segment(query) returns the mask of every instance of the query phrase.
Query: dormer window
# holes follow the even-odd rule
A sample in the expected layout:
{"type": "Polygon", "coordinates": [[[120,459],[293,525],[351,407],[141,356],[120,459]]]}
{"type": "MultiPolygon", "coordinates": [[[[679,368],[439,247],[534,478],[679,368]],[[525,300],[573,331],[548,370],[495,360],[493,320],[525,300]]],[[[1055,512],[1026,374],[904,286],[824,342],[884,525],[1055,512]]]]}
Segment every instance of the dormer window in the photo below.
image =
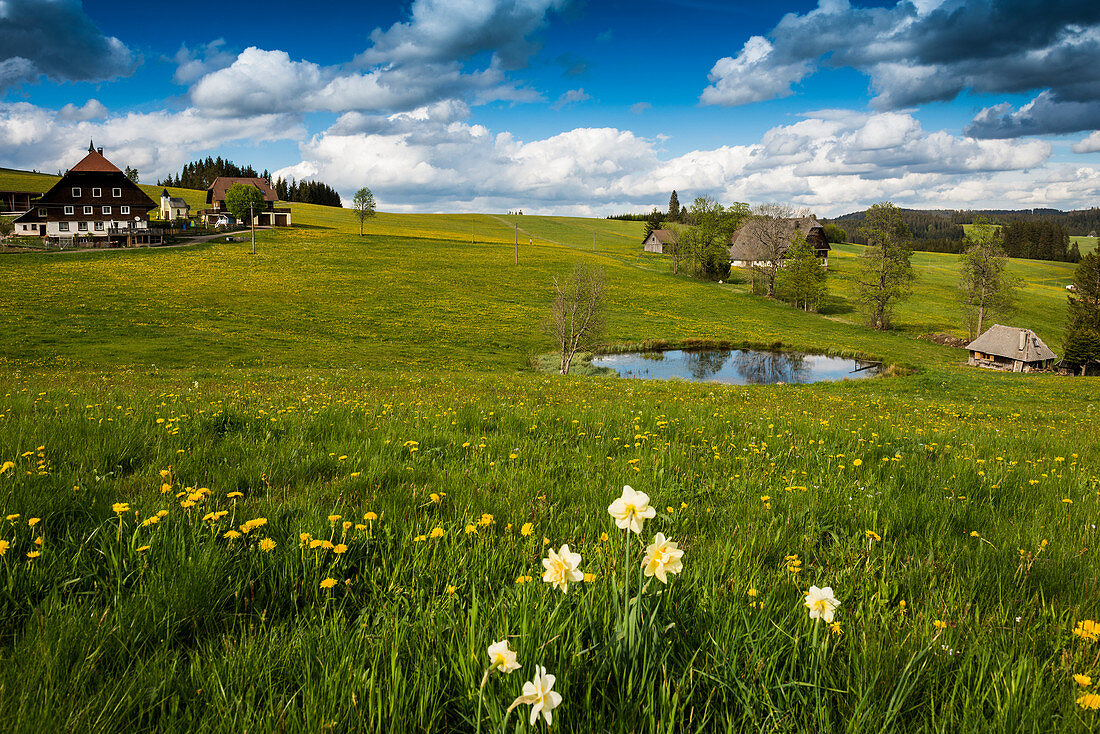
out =
{"type": "Polygon", "coordinates": [[[103,206],[102,209],[102,214],[106,215],[110,215],[111,213],[112,207],[110,206],[103,206]]]}
{"type": "Polygon", "coordinates": [[[81,189],[78,187],[73,187],[72,190],[72,196],[75,198],[80,198],[81,196],[81,189]]]}
{"type": "Polygon", "coordinates": [[[102,196],[102,189],[100,188],[93,188],[92,191],[92,196],[97,198],[102,196]]]}
{"type": "Polygon", "coordinates": [[[64,208],[64,214],[67,215],[73,215],[74,213],[74,206],[70,205],[66,205],[64,208]]]}
{"type": "Polygon", "coordinates": [[[116,198],[117,198],[121,197],[122,193],[122,189],[120,188],[113,188],[112,191],[112,196],[116,198]]]}
{"type": "Polygon", "coordinates": [[[83,208],[83,212],[85,215],[89,215],[93,214],[93,207],[91,206],[84,206],[83,208]]]}

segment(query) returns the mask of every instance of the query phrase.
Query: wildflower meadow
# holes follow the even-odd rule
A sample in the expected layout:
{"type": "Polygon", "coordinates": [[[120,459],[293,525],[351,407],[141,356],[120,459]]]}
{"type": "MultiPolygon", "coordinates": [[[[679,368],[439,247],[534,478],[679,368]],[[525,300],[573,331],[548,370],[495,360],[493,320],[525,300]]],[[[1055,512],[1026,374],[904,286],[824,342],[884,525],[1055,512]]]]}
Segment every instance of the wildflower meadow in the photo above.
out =
{"type": "MultiPolygon", "coordinates": [[[[256,262],[219,244],[181,251],[12,256],[0,263],[20,294],[38,301],[18,330],[29,346],[5,336],[0,393],[0,725],[2,731],[431,731],[436,732],[1091,731],[1100,726],[1099,451],[1094,380],[977,372],[947,349],[916,338],[933,306],[884,337],[837,318],[803,314],[741,292],[673,277],[617,249],[589,255],[591,231],[563,221],[544,223],[550,261],[600,257],[621,285],[635,281],[670,295],[661,307],[620,291],[615,319],[622,341],[699,336],[849,349],[908,364],[907,375],[848,382],[750,387],[544,375],[530,370],[545,273],[527,273],[479,296],[453,279],[398,270],[392,251],[450,247],[459,273],[479,273],[486,259],[455,233],[426,238],[432,218],[413,219],[358,239],[346,223],[298,206],[294,218],[315,227],[263,234],[256,262]],[[246,288],[253,299],[231,303],[214,288],[221,267],[227,291],[246,288]],[[451,322],[431,304],[496,318],[451,322]],[[378,267],[389,288],[371,288],[370,268],[378,267]],[[298,292],[263,286],[298,280],[298,292]],[[140,317],[121,305],[150,305],[140,317]]],[[[506,219],[491,252],[511,256],[506,219]]]]}

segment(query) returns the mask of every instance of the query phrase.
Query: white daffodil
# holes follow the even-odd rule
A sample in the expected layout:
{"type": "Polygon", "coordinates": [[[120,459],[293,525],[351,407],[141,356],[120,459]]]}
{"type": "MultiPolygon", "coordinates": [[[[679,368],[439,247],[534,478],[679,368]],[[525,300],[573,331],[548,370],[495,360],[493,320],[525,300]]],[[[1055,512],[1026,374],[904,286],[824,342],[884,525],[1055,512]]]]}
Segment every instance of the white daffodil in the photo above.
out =
{"type": "Polygon", "coordinates": [[[683,567],[681,559],[684,551],[680,550],[675,542],[669,540],[661,533],[657,533],[652,544],[648,546],[642,564],[645,576],[650,577],[655,576],[663,583],[667,583],[667,574],[681,573],[683,567]]]}
{"type": "Polygon", "coordinates": [[[584,581],[584,573],[577,569],[581,560],[581,555],[570,551],[568,544],[564,544],[557,553],[553,549],[549,549],[549,556],[541,561],[544,567],[543,581],[549,583],[566,593],[568,589],[568,583],[584,581]]]}
{"type": "Polygon", "coordinates": [[[821,618],[827,623],[832,623],[835,611],[840,605],[840,601],[835,597],[831,587],[818,588],[812,585],[805,597],[805,605],[809,610],[809,617],[812,619],[821,618]]]}
{"type": "Polygon", "coordinates": [[[503,639],[490,645],[487,649],[490,660],[490,670],[499,670],[504,673],[509,673],[522,667],[517,661],[517,653],[509,648],[507,639],[503,639]]]}
{"type": "Polygon", "coordinates": [[[509,712],[520,704],[528,704],[532,706],[529,725],[534,725],[540,712],[544,718],[548,726],[552,724],[552,710],[562,702],[562,696],[551,689],[556,681],[555,675],[548,674],[543,666],[536,666],[534,680],[524,683],[523,694],[516,698],[509,708],[509,712]]]}
{"type": "Polygon", "coordinates": [[[630,530],[636,534],[641,534],[644,520],[654,518],[657,510],[649,506],[649,498],[647,494],[633,490],[630,486],[624,486],[621,497],[617,499],[608,507],[608,511],[615,519],[617,527],[630,530]]]}

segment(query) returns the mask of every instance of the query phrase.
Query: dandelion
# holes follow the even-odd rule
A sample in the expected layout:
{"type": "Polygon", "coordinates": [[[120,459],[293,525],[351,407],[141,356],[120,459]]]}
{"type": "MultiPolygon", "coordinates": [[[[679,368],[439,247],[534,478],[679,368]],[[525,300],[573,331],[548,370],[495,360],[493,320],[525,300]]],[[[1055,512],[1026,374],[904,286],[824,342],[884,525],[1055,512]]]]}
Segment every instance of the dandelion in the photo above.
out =
{"type": "Polygon", "coordinates": [[[680,550],[675,542],[667,540],[662,533],[657,533],[652,544],[647,547],[645,556],[642,563],[643,570],[646,577],[656,576],[661,582],[667,584],[667,574],[673,574],[682,572],[682,557],[684,552],[680,550]]]}
{"type": "Polygon", "coordinates": [[[161,493],[164,494],[170,493],[172,490],[172,485],[169,483],[162,483],[160,490],[161,493]]]}
{"type": "Polygon", "coordinates": [[[477,526],[473,524],[467,524],[464,529],[465,534],[477,534],[477,526]]]}
{"type": "Polygon", "coordinates": [[[37,559],[40,555],[40,551],[34,550],[36,551],[31,551],[26,554],[26,557],[31,560],[37,559]]]}
{"type": "Polygon", "coordinates": [[[818,588],[812,585],[805,597],[805,605],[809,611],[809,618],[814,619],[822,619],[827,623],[833,623],[835,611],[840,605],[840,601],[835,597],[831,587],[818,588]]]}
{"type": "Polygon", "coordinates": [[[307,544],[312,540],[311,534],[307,533],[300,533],[299,538],[301,544],[307,544]]]}
{"type": "Polygon", "coordinates": [[[563,593],[567,593],[569,582],[583,582],[584,574],[577,567],[581,561],[581,555],[570,551],[568,544],[564,544],[557,553],[551,548],[548,557],[542,560],[545,571],[543,575],[543,581],[561,589],[563,593]]]}
{"type": "Polygon", "coordinates": [[[530,576],[521,575],[516,577],[515,584],[521,584],[530,583],[534,578],[530,576]]]}
{"type": "Polygon", "coordinates": [[[330,589],[337,585],[337,580],[330,578],[326,578],[320,582],[321,589],[330,589]]]}
{"type": "Polygon", "coordinates": [[[586,583],[593,583],[596,579],[596,575],[593,573],[585,573],[583,580],[586,583]]]}
{"type": "Polygon", "coordinates": [[[1073,634],[1087,641],[1095,641],[1100,638],[1100,623],[1093,620],[1086,619],[1078,622],[1073,631],[1073,634]]]}
{"type": "Polygon", "coordinates": [[[0,556],[5,556],[10,547],[10,543],[6,540],[0,540],[0,556]]]}
{"type": "Polygon", "coordinates": [[[344,521],[342,524],[342,528],[344,532],[348,531],[353,525],[353,523],[349,521],[344,521]]]}
{"type": "Polygon", "coordinates": [[[1085,693],[1077,699],[1077,704],[1083,709],[1100,710],[1100,694],[1092,693],[1085,693]]]}
{"type": "Polygon", "coordinates": [[[488,646],[487,651],[490,661],[489,671],[498,670],[504,673],[509,673],[522,667],[517,661],[517,653],[509,648],[507,639],[503,639],[488,646]]]}
{"type": "Polygon", "coordinates": [[[0,467],[0,474],[5,473],[15,467],[15,463],[9,460],[4,462],[0,467]]]}
{"type": "Polygon", "coordinates": [[[330,523],[334,523],[340,520],[342,516],[338,514],[335,514],[328,516],[328,520],[330,523]]]}
{"type": "Polygon", "coordinates": [[[1090,686],[1092,684],[1092,680],[1090,676],[1081,674],[1074,674],[1073,677],[1076,683],[1081,686],[1084,687],[1090,686]]]}
{"type": "Polygon", "coordinates": [[[235,530],[229,530],[224,533],[222,537],[230,540],[234,540],[241,537],[241,533],[235,530]]]}
{"type": "Polygon", "coordinates": [[[532,706],[529,724],[533,726],[541,713],[549,727],[552,723],[552,710],[561,704],[562,698],[560,694],[552,690],[556,677],[547,673],[545,668],[541,666],[536,666],[534,678],[530,681],[523,684],[523,694],[516,698],[508,710],[510,711],[521,704],[529,704],[532,706]]]}
{"type": "Polygon", "coordinates": [[[434,493],[434,492],[429,495],[430,499],[433,503],[438,503],[441,501],[441,497],[438,493],[434,493]]]}
{"type": "Polygon", "coordinates": [[[487,527],[491,525],[495,522],[493,515],[486,513],[481,515],[478,521],[478,525],[482,526],[487,527]]]}
{"type": "Polygon", "coordinates": [[[413,541],[416,542],[422,542],[426,540],[427,540],[427,535],[418,535],[414,537],[413,541]]]}
{"type": "Polygon", "coordinates": [[[238,491],[234,491],[227,494],[227,498],[240,498],[244,496],[242,492],[238,491]]]}
{"type": "Polygon", "coordinates": [[[756,598],[759,594],[758,590],[754,588],[750,588],[747,592],[747,595],[752,598],[756,598]]]}
{"type": "Polygon", "coordinates": [[[260,550],[265,552],[269,552],[275,549],[277,545],[275,541],[270,538],[265,537],[260,541],[259,546],[260,550]]]}
{"type": "Polygon", "coordinates": [[[130,511],[130,507],[128,503],[119,502],[112,505],[112,511],[118,514],[126,513],[130,511]]]}
{"type": "Polygon", "coordinates": [[[430,532],[430,537],[434,539],[444,537],[445,533],[442,527],[437,526],[430,532]]]}
{"type": "Polygon", "coordinates": [[[977,531],[972,531],[968,534],[972,537],[976,538],[980,538],[981,537],[979,532],[977,531]]]}
{"type": "Polygon", "coordinates": [[[842,627],[839,622],[835,622],[830,625],[829,629],[832,634],[839,637],[843,632],[842,627]]]}
{"type": "Polygon", "coordinates": [[[881,541],[881,537],[875,531],[871,530],[865,530],[865,536],[869,539],[875,542],[881,541]]]}
{"type": "Polygon", "coordinates": [[[332,549],[333,553],[338,554],[343,554],[347,552],[348,548],[345,544],[341,543],[333,546],[332,549]]]}
{"type": "Polygon", "coordinates": [[[933,621],[933,626],[938,629],[946,629],[948,625],[942,620],[937,619],[933,621]]]}
{"type": "Polygon", "coordinates": [[[40,522],[40,518],[35,517],[33,518],[29,518],[27,523],[29,527],[33,527],[39,523],[40,522]]]}
{"type": "Polygon", "coordinates": [[[526,536],[530,536],[533,531],[533,524],[530,522],[525,522],[521,527],[521,535],[526,536]]]}
{"type": "Polygon", "coordinates": [[[446,588],[446,592],[449,594],[455,594],[457,591],[457,587],[453,585],[448,585],[446,588]]]}
{"type": "Polygon", "coordinates": [[[630,486],[624,486],[621,497],[613,501],[607,510],[615,520],[616,526],[622,529],[631,531],[637,534],[641,534],[644,520],[654,518],[657,511],[649,505],[649,498],[647,494],[633,490],[630,486]]]}
{"type": "Polygon", "coordinates": [[[374,521],[378,519],[377,514],[372,511],[365,513],[364,520],[369,521],[374,521]]]}

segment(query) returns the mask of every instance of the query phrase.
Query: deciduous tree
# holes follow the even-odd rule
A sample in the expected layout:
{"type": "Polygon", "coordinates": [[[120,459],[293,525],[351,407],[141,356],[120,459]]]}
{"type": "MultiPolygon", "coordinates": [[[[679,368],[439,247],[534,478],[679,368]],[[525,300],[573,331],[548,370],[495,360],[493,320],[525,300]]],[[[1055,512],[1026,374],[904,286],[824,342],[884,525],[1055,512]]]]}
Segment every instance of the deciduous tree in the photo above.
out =
{"type": "Polygon", "coordinates": [[[265,202],[263,194],[257,187],[250,184],[235,183],[226,191],[225,198],[226,209],[238,220],[242,222],[252,222],[254,216],[263,210],[265,206],[265,202]]]}
{"type": "Polygon", "coordinates": [[[786,264],[778,276],[777,290],[779,297],[804,310],[815,311],[827,292],[826,271],[821,265],[814,249],[802,236],[796,238],[786,253],[786,264]]]}
{"type": "Polygon", "coordinates": [[[966,237],[971,244],[960,257],[960,275],[959,290],[967,323],[969,338],[974,339],[983,332],[986,316],[1013,313],[1019,281],[1004,271],[1008,260],[1001,245],[1000,228],[983,218],[969,227],[966,237]]]}
{"type": "Polygon", "coordinates": [[[791,245],[797,232],[792,223],[792,219],[808,214],[787,204],[771,203],[753,207],[751,220],[753,231],[761,246],[761,251],[756,255],[763,264],[758,266],[766,285],[766,294],[770,297],[775,295],[776,281],[779,270],[782,266],[788,249],[791,245]]]}
{"type": "Polygon", "coordinates": [[[359,221],[360,227],[360,236],[363,236],[363,226],[366,219],[375,216],[376,212],[375,207],[375,201],[371,189],[364,187],[357,191],[353,198],[353,209],[359,221]]]}
{"type": "Polygon", "coordinates": [[[869,325],[880,330],[888,330],[893,307],[899,301],[908,298],[915,278],[910,261],[911,253],[908,230],[903,221],[897,208],[891,202],[880,202],[868,209],[860,231],[868,243],[857,267],[857,297],[867,312],[869,325]]]}
{"type": "Polygon", "coordinates": [[[553,278],[554,296],[546,326],[547,333],[554,339],[560,355],[559,372],[563,375],[568,374],[572,360],[578,351],[591,349],[599,344],[602,339],[606,323],[606,301],[607,287],[605,275],[601,270],[580,264],[568,278],[561,279],[557,277],[553,278]]]}

